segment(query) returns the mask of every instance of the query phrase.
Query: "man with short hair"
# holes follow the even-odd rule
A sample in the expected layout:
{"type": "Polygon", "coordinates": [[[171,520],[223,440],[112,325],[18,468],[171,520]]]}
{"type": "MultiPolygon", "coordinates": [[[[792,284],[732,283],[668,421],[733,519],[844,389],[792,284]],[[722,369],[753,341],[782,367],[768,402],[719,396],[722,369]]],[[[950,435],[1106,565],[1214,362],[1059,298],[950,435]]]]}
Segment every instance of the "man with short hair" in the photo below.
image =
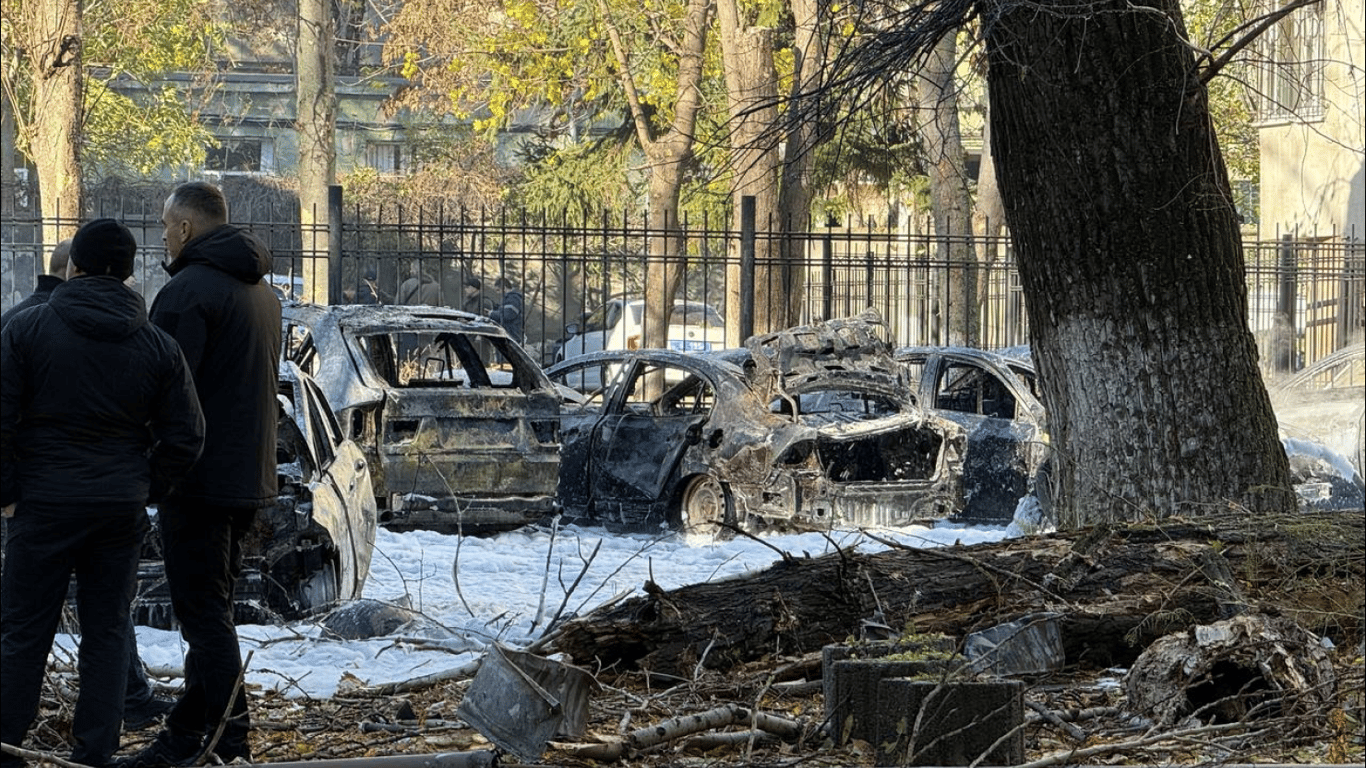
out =
{"type": "Polygon", "coordinates": [[[179,342],[195,379],[206,422],[204,454],[188,479],[160,501],[158,512],[170,599],[187,647],[184,690],[152,745],[121,760],[119,765],[135,768],[189,764],[205,758],[210,750],[221,761],[250,760],[247,695],[238,681],[243,669],[233,616],[234,586],[241,569],[241,544],[260,509],[274,503],[278,494],[276,468],[278,365],[281,348],[281,303],[264,276],[271,272],[272,258],[266,246],[249,232],[228,223],[227,203],[219,188],[201,181],[180,184],[165,201],[162,218],[170,281],[156,294],[150,319],[179,342]]]}
{"type": "Polygon", "coordinates": [[[71,240],[65,239],[56,244],[50,256],[46,274],[38,275],[35,290],[28,296],[0,315],[0,328],[8,325],[11,319],[23,310],[46,302],[56,286],[65,281],[71,240]]]}
{"type": "MultiPolygon", "coordinates": [[[[174,339],[148,322],[144,299],[123,283],[131,274],[137,244],[127,228],[113,219],[96,219],[81,227],[71,242],[69,279],[54,288],[47,302],[15,315],[0,333],[0,505],[9,514],[0,627],[0,736],[5,744],[21,745],[37,712],[46,663],[73,573],[77,582],[76,600],[81,632],[78,667],[81,688],[72,723],[72,762],[93,766],[106,766],[118,746],[127,678],[129,614],[143,536],[147,528],[146,505],[152,487],[173,487],[189,473],[203,444],[204,422],[188,367],[174,339]]],[[[4,754],[0,766],[22,766],[20,757],[4,754]]]]}

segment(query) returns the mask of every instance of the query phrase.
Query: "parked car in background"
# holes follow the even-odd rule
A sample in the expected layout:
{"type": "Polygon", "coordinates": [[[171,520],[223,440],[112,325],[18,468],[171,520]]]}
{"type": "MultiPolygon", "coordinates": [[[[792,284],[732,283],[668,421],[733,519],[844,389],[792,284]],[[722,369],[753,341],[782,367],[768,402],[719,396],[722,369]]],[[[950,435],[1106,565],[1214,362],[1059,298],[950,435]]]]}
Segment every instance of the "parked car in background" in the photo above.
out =
{"type": "MultiPolygon", "coordinates": [[[[1269,386],[1270,397],[1294,472],[1301,476],[1301,483],[1332,484],[1334,475],[1356,486],[1359,496],[1366,473],[1366,341],[1359,340],[1319,360],[1310,366],[1269,386]],[[1309,445],[1320,445],[1328,450],[1315,456],[1309,445]],[[1340,463],[1348,465],[1336,468],[1317,465],[1340,463]]],[[[1328,496],[1350,497],[1350,489],[1345,487],[1319,489],[1328,496]]],[[[1301,495],[1305,496],[1310,489],[1302,488],[1301,495]]]]}
{"type": "MultiPolygon", "coordinates": [[[[581,323],[570,323],[565,326],[566,336],[561,343],[557,356],[557,361],[597,351],[640,349],[643,343],[645,305],[643,300],[616,297],[585,316],[581,323]]],[[[674,351],[692,353],[718,350],[725,347],[725,327],[723,319],[716,309],[703,302],[677,300],[672,307],[667,334],[668,348],[674,351]]],[[[578,389],[591,390],[603,385],[601,371],[585,368],[582,380],[574,383],[578,389]]]]}
{"type": "MultiPolygon", "coordinates": [[[[320,387],[288,360],[280,365],[278,404],[277,471],[280,491],[277,503],[260,511],[242,546],[243,567],[235,590],[235,617],[238,623],[270,623],[301,618],[319,612],[339,601],[360,598],[367,579],[376,536],[377,510],[368,464],[359,446],[344,436],[320,387]]],[[[141,624],[168,629],[176,627],[166,584],[158,533],[148,535],[139,567],[138,593],[133,601],[135,620],[141,624]]]]}
{"type": "Polygon", "coordinates": [[[1004,524],[1010,522],[1021,499],[1033,493],[1046,508],[1049,503],[1047,476],[1048,443],[1045,412],[1032,362],[1026,356],[1027,348],[1018,348],[1007,353],[962,347],[913,346],[897,349],[895,358],[907,371],[912,395],[920,406],[961,426],[968,435],[963,467],[964,504],[960,516],[963,520],[1004,524]]]}
{"type": "Polygon", "coordinates": [[[750,530],[821,530],[840,527],[891,526],[939,519],[955,511],[961,495],[958,483],[963,434],[955,425],[914,408],[904,396],[905,382],[893,359],[880,320],[856,317],[752,338],[745,348],[717,354],[687,354],[670,350],[620,350],[587,354],[551,366],[547,375],[571,394],[589,371],[611,371],[603,386],[567,398],[562,413],[560,498],[565,516],[611,527],[683,529],[717,533],[717,524],[750,530]]]}
{"type": "Polygon", "coordinates": [[[469,533],[508,529],[539,520],[554,511],[559,468],[558,422],[561,397],[526,351],[488,318],[452,309],[425,306],[317,305],[288,302],[284,307],[285,357],[315,377],[335,409],[345,435],[361,446],[372,468],[381,524],[395,530],[423,529],[469,533]]]}

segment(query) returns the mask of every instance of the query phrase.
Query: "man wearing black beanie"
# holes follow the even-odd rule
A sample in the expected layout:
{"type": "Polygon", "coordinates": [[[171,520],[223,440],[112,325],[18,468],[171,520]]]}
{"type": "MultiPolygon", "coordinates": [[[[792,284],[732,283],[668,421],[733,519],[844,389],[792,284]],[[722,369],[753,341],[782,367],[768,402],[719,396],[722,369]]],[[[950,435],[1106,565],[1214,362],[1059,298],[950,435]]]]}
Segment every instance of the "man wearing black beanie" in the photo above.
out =
{"type": "MultiPolygon", "coordinates": [[[[129,612],[136,582],[136,568],[147,524],[145,508],[152,485],[173,486],[188,476],[204,440],[204,421],[188,366],[175,340],[149,323],[142,297],[122,283],[131,273],[137,243],[126,227],[108,218],[82,226],[73,239],[68,280],[54,288],[48,302],[17,315],[0,333],[0,505],[10,517],[0,606],[0,736],[6,744],[21,745],[37,710],[46,663],[72,574],[77,580],[77,612],[82,630],[78,666],[81,685],[72,724],[72,761],[94,767],[108,764],[118,746],[127,676],[129,612]]],[[[20,757],[4,754],[0,767],[23,765],[20,757]]]]}

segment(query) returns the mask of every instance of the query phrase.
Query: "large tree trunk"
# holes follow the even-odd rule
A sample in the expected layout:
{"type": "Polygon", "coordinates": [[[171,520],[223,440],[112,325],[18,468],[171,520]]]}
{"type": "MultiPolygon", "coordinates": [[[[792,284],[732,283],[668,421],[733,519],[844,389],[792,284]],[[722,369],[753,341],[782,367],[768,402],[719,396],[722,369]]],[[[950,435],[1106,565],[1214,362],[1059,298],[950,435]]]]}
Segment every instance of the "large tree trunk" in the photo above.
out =
{"type": "MultiPolygon", "coordinates": [[[[778,219],[778,153],[773,141],[764,136],[775,122],[777,89],[773,58],[773,30],[746,26],[735,0],[717,0],[717,11],[729,110],[728,134],[731,156],[733,222],[740,223],[743,197],[755,198],[756,229],[771,232],[778,219]]],[[[765,333],[787,327],[786,294],[781,282],[782,270],[777,258],[779,251],[775,240],[764,238],[755,241],[754,296],[742,297],[738,248],[728,268],[727,291],[727,345],[737,347],[741,344],[740,308],[745,298],[754,300],[753,333],[765,333]]]]}
{"type": "Polygon", "coordinates": [[[992,266],[1001,255],[999,246],[1006,227],[1004,207],[1000,194],[991,147],[989,97],[986,118],[983,125],[982,148],[976,185],[976,194],[972,218],[973,235],[976,242],[976,257],[979,270],[977,285],[979,307],[989,296],[989,278],[992,266]]]}
{"type": "Polygon", "coordinates": [[[296,54],[297,127],[299,143],[298,190],[303,251],[313,256],[305,267],[305,292],[309,302],[329,304],[329,273],[327,257],[330,251],[328,190],[336,181],[334,61],[335,23],[330,0],[300,0],[296,54]]]}
{"type": "Polygon", "coordinates": [[[1295,498],[1248,323],[1244,264],[1236,213],[1177,0],[1162,0],[1142,10],[1120,0],[1102,1],[1041,14],[1035,6],[989,3],[987,32],[992,149],[1028,307],[1034,356],[1043,380],[1054,458],[1055,496],[1061,525],[1172,514],[1200,514],[1234,505],[1261,512],[1293,510],[1295,498]]]}
{"type": "Polygon", "coordinates": [[[598,5],[617,63],[618,76],[626,95],[638,141],[650,164],[648,203],[652,229],[659,229],[664,236],[651,237],[645,272],[645,313],[642,344],[646,347],[666,348],[668,319],[686,263],[686,239],[680,225],[678,208],[684,168],[693,156],[693,140],[697,115],[700,108],[705,42],[711,7],[711,0],[689,0],[684,21],[683,38],[678,48],[677,94],[673,120],[668,131],[658,138],[651,134],[649,120],[632,78],[629,54],[606,3],[598,0],[598,5]]]}
{"type": "Polygon", "coordinates": [[[1100,666],[1127,665],[1153,640],[1170,632],[1227,618],[1245,601],[1293,620],[1339,644],[1359,642],[1364,622],[1360,612],[1366,544],[1359,513],[1286,516],[1272,524],[1238,515],[1197,523],[1176,522],[1158,527],[1105,525],[1086,530],[969,546],[892,550],[871,554],[846,553],[790,558],[752,576],[689,586],[666,592],[647,582],[647,594],[567,622],[554,646],[590,667],[638,668],[689,676],[700,661],[707,668],[724,669],[773,654],[803,654],[858,635],[861,624],[879,611],[895,632],[940,633],[958,637],[1041,611],[1059,612],[1066,662],[1100,666]],[[1332,574],[1304,580],[1305,573],[1332,574]]]}
{"type": "Polygon", "coordinates": [[[44,228],[43,240],[50,245],[73,235],[79,223],[83,205],[79,158],[80,140],[83,120],[81,38],[81,5],[75,0],[39,0],[21,5],[22,15],[16,31],[22,38],[19,46],[27,53],[33,78],[33,112],[19,141],[27,146],[37,171],[44,228]]]}
{"type": "Polygon", "coordinates": [[[920,109],[924,116],[923,131],[930,170],[930,182],[937,260],[947,266],[947,279],[943,296],[946,305],[943,313],[947,320],[947,340],[950,345],[976,346],[979,342],[980,330],[974,250],[969,240],[971,229],[971,208],[964,150],[961,139],[955,71],[957,60],[956,34],[949,32],[938,41],[919,76],[917,93],[920,109]]]}
{"type": "MultiPolygon", "coordinates": [[[[778,208],[780,233],[808,232],[810,228],[812,192],[811,177],[817,147],[829,134],[828,118],[818,121],[797,118],[787,120],[785,150],[782,161],[778,208]]],[[[788,103],[789,119],[795,115],[799,98],[817,91],[821,82],[824,60],[819,4],[813,0],[789,0],[794,25],[793,70],[788,103]]],[[[783,292],[787,300],[785,328],[801,323],[808,260],[805,237],[796,241],[784,236],[780,244],[783,292]]]]}

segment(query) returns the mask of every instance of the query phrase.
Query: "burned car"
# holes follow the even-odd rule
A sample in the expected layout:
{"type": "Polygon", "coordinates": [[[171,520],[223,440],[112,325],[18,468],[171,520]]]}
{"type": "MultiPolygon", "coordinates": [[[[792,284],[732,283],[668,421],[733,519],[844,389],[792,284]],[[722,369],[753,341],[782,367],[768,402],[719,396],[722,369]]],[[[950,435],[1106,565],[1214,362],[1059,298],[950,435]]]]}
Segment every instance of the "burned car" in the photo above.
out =
{"type": "Polygon", "coordinates": [[[968,436],[963,465],[963,506],[958,518],[971,522],[1010,523],[1021,498],[1034,493],[1046,507],[1048,503],[1046,415],[1034,368],[1025,351],[1015,354],[962,347],[911,346],[897,349],[895,359],[904,366],[910,381],[910,391],[917,405],[961,426],[968,436]]]}
{"type": "Polygon", "coordinates": [[[1269,386],[1269,393],[1298,493],[1305,507],[1315,509],[1361,509],[1366,491],[1366,396],[1366,343],[1358,339],[1299,372],[1269,386]]]}
{"type": "Polygon", "coordinates": [[[528,354],[493,320],[458,310],[429,306],[321,305],[290,303],[284,307],[285,356],[315,377],[331,403],[346,435],[362,447],[371,467],[381,524],[393,530],[427,529],[451,533],[476,533],[508,529],[541,519],[554,511],[559,465],[558,427],[560,396],[528,354]]]}
{"type": "Polygon", "coordinates": [[[751,338],[745,348],[721,353],[688,354],[666,350],[595,352],[554,365],[547,373],[566,392],[587,379],[605,384],[567,398],[561,419],[562,462],[560,498],[565,516],[611,527],[640,528],[668,527],[716,533],[729,527],[756,530],[821,530],[839,527],[897,526],[941,518],[957,510],[963,433],[955,425],[912,407],[903,395],[906,384],[891,355],[880,320],[856,317],[751,338]],[[589,369],[603,376],[584,376],[589,369]]]}
{"type": "MultiPolygon", "coordinates": [[[[309,616],[341,600],[360,598],[367,578],[376,537],[377,513],[368,464],[357,444],[345,438],[320,387],[294,364],[286,361],[280,365],[278,400],[277,474],[280,492],[276,504],[260,510],[242,545],[243,568],[235,589],[235,618],[238,623],[271,623],[309,616]]],[[[175,627],[160,552],[160,537],[152,514],[153,530],[147,538],[138,572],[138,591],[133,603],[136,623],[167,629],[175,627]]]]}

